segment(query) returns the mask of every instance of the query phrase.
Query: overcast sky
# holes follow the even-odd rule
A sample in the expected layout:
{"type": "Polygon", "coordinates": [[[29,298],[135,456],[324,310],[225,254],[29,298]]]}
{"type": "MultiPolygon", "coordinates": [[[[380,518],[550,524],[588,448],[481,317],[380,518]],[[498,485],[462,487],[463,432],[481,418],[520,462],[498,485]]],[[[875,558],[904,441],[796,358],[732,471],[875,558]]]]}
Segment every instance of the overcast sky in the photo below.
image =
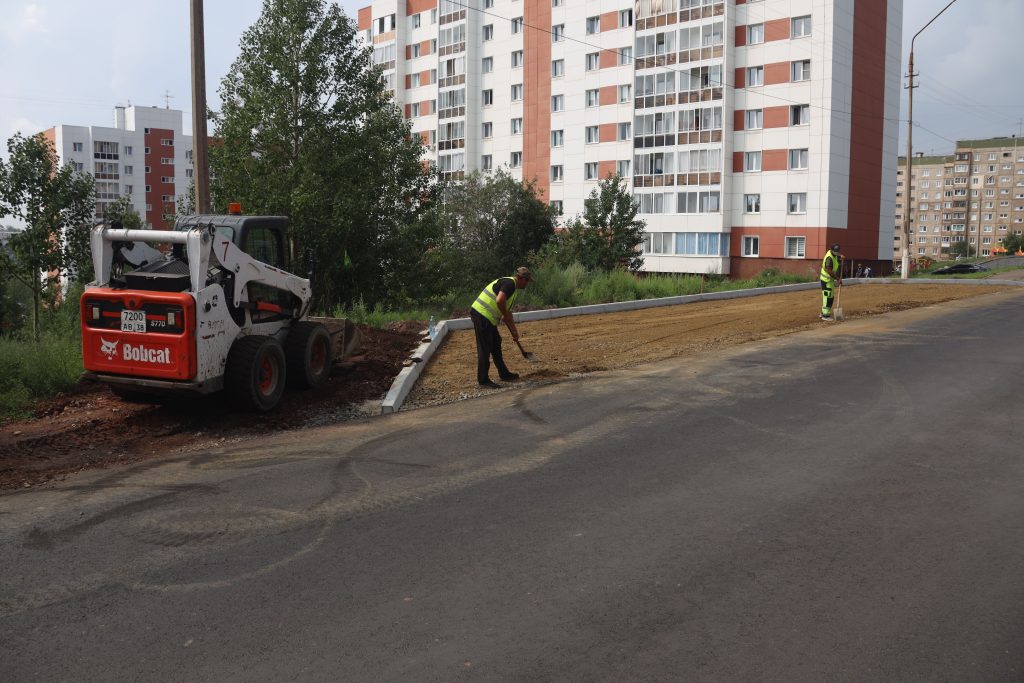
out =
{"type": "MultiPolygon", "coordinates": [[[[165,105],[168,92],[170,107],[186,110],[186,127],[190,126],[189,0],[167,0],[132,2],[105,0],[0,0],[0,140],[5,141],[15,132],[33,133],[58,124],[111,125],[114,104],[165,105]]],[[[950,151],[956,139],[1015,134],[1024,111],[1024,90],[1020,73],[1021,28],[1024,24],[1024,3],[1020,0],[959,0],[916,40],[915,58],[921,86],[915,93],[915,151],[938,154],[950,151]]],[[[219,107],[218,84],[237,54],[240,35],[259,15],[263,0],[205,0],[208,101],[212,109],[219,107]]],[[[946,5],[949,0],[905,0],[901,72],[905,71],[910,37],[946,5]]],[[[341,4],[352,17],[364,1],[345,0],[341,4]]],[[[906,118],[906,90],[900,90],[901,118],[906,118]]]]}

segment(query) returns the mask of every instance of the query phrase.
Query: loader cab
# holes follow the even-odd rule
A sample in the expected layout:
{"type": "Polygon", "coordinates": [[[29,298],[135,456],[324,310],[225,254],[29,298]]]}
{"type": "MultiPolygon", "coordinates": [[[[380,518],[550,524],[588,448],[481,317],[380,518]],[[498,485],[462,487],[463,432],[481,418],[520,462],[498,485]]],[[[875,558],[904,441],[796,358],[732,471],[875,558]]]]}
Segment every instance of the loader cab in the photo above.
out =
{"type": "Polygon", "coordinates": [[[237,247],[257,260],[285,271],[289,271],[288,254],[285,240],[288,218],[281,216],[204,215],[180,217],[175,225],[175,230],[188,230],[198,225],[213,225],[215,232],[219,235],[228,237],[237,247]]]}

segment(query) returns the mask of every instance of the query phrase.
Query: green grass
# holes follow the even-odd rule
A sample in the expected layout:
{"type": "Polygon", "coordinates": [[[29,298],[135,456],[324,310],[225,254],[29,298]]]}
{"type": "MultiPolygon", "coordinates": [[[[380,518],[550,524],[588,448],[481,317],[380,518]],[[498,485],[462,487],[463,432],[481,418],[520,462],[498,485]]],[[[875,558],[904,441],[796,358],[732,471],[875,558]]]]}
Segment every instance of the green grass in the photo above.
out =
{"type": "MultiPolygon", "coordinates": [[[[815,276],[785,274],[773,269],[767,269],[754,278],[746,280],[730,280],[720,275],[652,275],[640,276],[624,271],[588,273],[577,264],[564,268],[548,264],[533,268],[534,280],[526,291],[517,298],[517,304],[531,309],[558,308],[699,294],[703,292],[727,291],[815,281],[815,276]]],[[[346,317],[356,322],[376,327],[384,327],[393,322],[412,320],[428,320],[432,314],[439,320],[464,315],[478,292],[452,292],[439,300],[430,302],[422,307],[392,310],[377,306],[371,308],[359,303],[347,309],[337,309],[330,314],[336,317],[346,317]]]]}
{"type": "Polygon", "coordinates": [[[43,333],[39,342],[26,338],[0,338],[0,419],[29,416],[31,402],[69,389],[77,382],[82,371],[81,350],[80,342],[77,336],[48,331],[43,333]]]}

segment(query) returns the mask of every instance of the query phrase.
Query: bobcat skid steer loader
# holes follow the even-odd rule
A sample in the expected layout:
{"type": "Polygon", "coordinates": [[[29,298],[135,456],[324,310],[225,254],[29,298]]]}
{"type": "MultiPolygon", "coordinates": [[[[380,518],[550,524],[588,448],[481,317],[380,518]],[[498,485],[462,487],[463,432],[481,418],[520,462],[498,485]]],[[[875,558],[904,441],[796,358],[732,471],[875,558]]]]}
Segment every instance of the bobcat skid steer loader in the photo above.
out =
{"type": "Polygon", "coordinates": [[[330,378],[334,341],[327,326],[307,320],[311,295],[310,280],[288,273],[285,233],[287,218],[273,216],[203,215],[179,218],[172,230],[133,230],[112,226],[96,226],[90,238],[96,280],[88,285],[80,301],[84,376],[108,383],[119,396],[136,399],[179,391],[206,393],[224,390],[238,406],[268,412],[279,403],[286,385],[309,388],[323,385],[330,378]],[[165,252],[149,245],[165,245],[165,252]]]}

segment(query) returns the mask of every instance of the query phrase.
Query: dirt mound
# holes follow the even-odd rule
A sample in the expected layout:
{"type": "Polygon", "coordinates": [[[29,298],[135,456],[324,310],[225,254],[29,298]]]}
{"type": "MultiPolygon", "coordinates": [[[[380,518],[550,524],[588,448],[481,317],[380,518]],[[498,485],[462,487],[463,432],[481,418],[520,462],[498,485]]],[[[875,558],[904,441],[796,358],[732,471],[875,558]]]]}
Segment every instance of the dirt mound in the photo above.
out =
{"type": "Polygon", "coordinates": [[[113,395],[105,385],[82,381],[71,391],[36,405],[33,420],[8,422],[0,426],[0,489],[27,486],[83,469],[136,461],[158,454],[200,448],[219,442],[250,437],[257,434],[328,423],[364,416],[372,409],[364,404],[372,400],[377,408],[406,359],[419,342],[419,334],[400,329],[383,330],[360,326],[364,341],[360,353],[336,370],[325,387],[305,392],[287,391],[278,409],[266,416],[231,409],[220,394],[202,397],[189,396],[160,405],[129,403],[113,395]]]}

